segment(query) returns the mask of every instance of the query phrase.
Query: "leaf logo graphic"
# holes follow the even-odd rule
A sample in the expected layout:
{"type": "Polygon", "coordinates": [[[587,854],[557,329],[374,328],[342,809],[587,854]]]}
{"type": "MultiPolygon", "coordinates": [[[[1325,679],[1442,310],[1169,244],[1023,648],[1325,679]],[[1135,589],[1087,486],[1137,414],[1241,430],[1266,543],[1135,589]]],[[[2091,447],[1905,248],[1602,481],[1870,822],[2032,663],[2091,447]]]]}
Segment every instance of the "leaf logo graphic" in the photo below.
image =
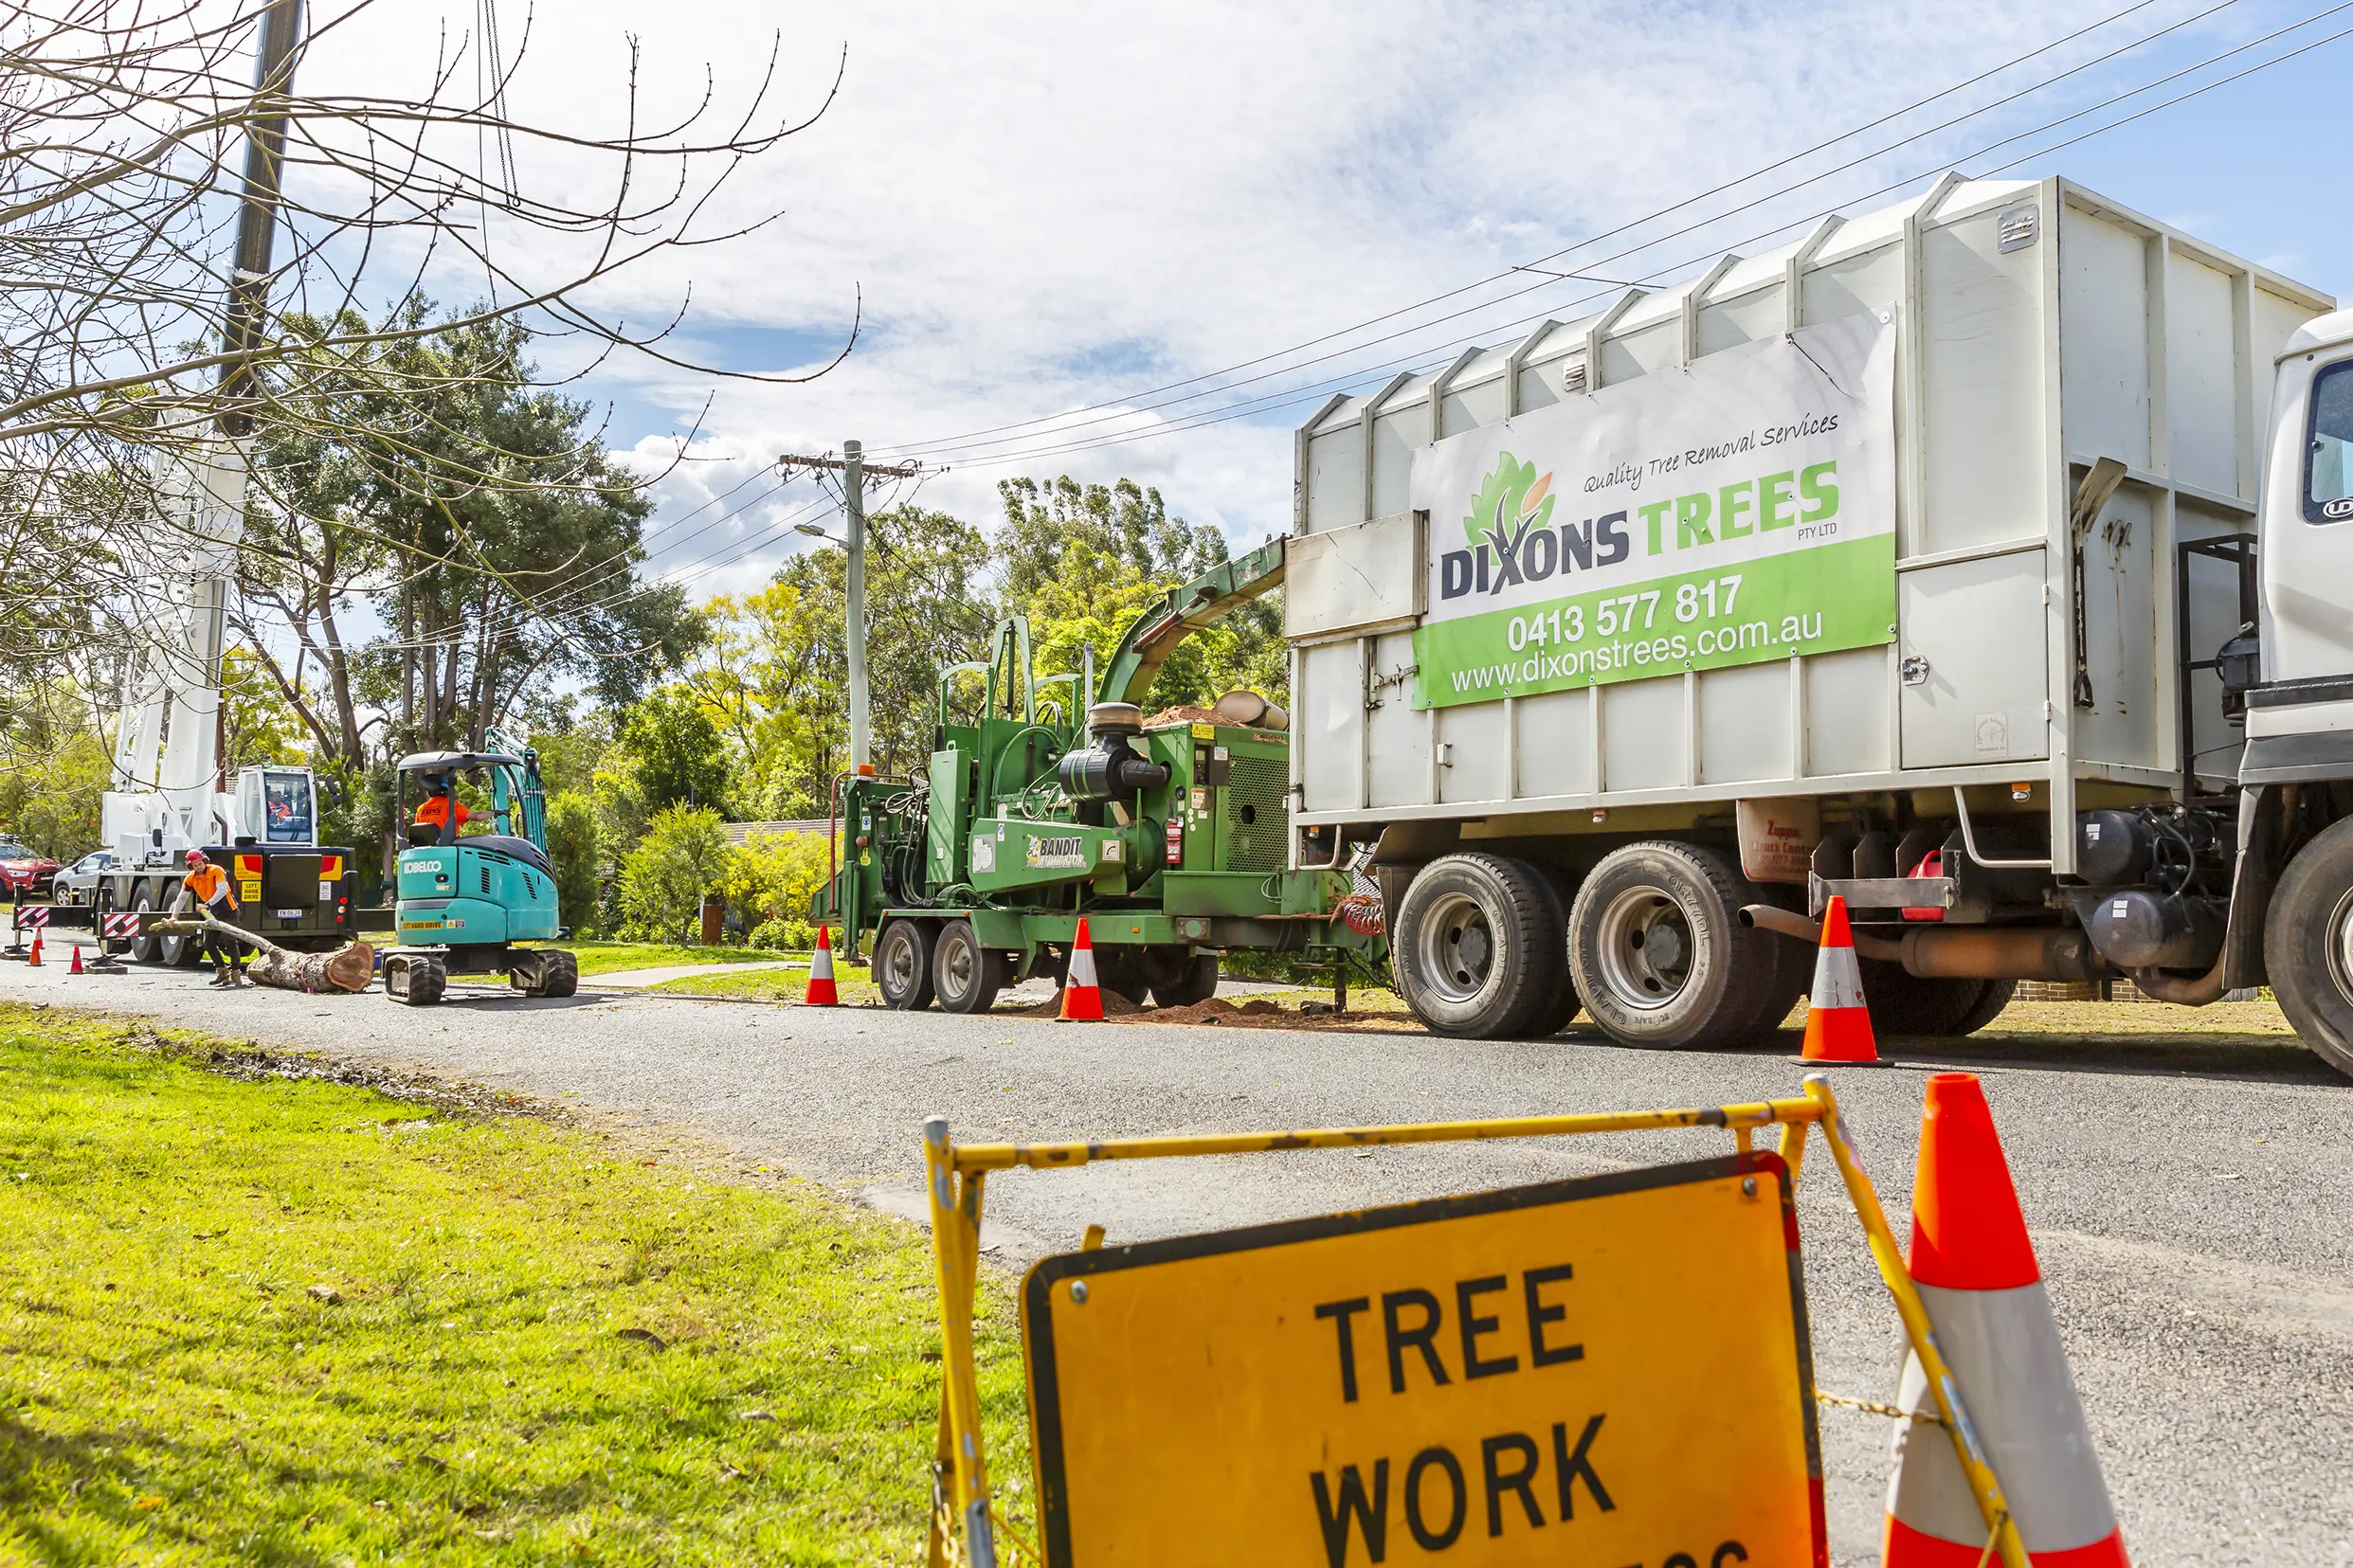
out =
{"type": "Polygon", "coordinates": [[[1553,476],[1549,471],[1539,476],[1533,462],[1520,462],[1510,452],[1499,453],[1496,466],[1480,485],[1463,523],[1471,546],[1492,545],[1500,560],[1515,559],[1520,546],[1530,533],[1548,526],[1556,498],[1550,492],[1553,476]]]}

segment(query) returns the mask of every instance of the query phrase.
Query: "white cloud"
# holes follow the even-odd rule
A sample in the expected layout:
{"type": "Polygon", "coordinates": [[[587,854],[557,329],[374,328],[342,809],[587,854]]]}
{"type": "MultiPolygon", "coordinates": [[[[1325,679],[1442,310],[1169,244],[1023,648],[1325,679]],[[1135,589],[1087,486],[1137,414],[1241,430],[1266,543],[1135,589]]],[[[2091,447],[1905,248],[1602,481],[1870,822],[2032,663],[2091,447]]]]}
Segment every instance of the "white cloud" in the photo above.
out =
{"type": "MultiPolygon", "coordinates": [[[[673,0],[653,12],[614,0],[568,0],[542,12],[515,105],[525,118],[613,123],[625,30],[643,28],[649,101],[658,109],[690,100],[711,61],[723,100],[738,103],[782,27],[784,100],[813,103],[849,45],[841,97],[817,124],[743,170],[730,198],[737,215],[781,207],[782,220],[746,241],[678,255],[630,283],[636,314],[662,311],[691,280],[697,340],[752,362],[840,333],[862,289],[866,329],[849,363],[805,387],[760,387],[615,362],[590,386],[618,404],[612,437],[649,461],[713,400],[697,450],[739,460],[682,464],[661,487],[664,517],[699,506],[780,451],[829,449],[852,434],[879,448],[1051,415],[1237,363],[1452,288],[1710,187],[2093,21],[2113,5],[2001,0],[1972,8],[1853,0],[1783,7],[1634,3],[1090,6],[1069,4],[779,8],[738,0],[673,0]]],[[[1004,473],[1126,475],[1161,487],[1174,509],[1249,539],[1288,523],[1293,411],[1012,466],[967,465],[928,486],[923,500],[985,519],[1004,473]]],[[[1814,192],[1603,267],[1613,276],[1691,259],[2003,133],[1950,133],[1814,192]]],[[[666,551],[657,565],[748,549],[805,482],[666,551]]],[[[697,589],[749,586],[787,545],[774,541],[695,580],[697,589]]],[[[1585,292],[1566,283],[1467,323],[1493,341],[1510,319],[1585,292]]],[[[1432,352],[1458,328],[1422,332],[1392,351],[1432,352]]],[[[758,485],[671,532],[678,542],[758,490],[758,485]]],[[[540,153],[526,153],[534,172],[569,178],[540,153]]]]}

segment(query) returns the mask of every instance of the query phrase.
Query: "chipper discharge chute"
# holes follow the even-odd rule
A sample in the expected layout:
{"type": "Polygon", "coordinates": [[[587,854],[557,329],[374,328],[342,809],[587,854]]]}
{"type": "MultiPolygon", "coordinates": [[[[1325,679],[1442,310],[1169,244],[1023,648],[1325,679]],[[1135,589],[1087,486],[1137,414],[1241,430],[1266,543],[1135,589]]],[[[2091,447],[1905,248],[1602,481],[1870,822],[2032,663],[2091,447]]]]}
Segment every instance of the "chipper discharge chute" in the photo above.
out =
{"type": "Polygon", "coordinates": [[[922,778],[845,777],[838,787],[840,866],[815,903],[815,917],[843,926],[845,954],[868,953],[884,1000],[894,1007],[984,1011],[1004,986],[1037,974],[1059,978],[1081,916],[1088,918],[1102,987],[1131,1001],[1181,1007],[1214,995],[1222,953],[1243,948],[1283,954],[1345,984],[1348,966],[1381,957],[1377,917],[1349,900],[1356,885],[1348,870],[1291,868],[1287,716],[1259,695],[1237,692],[1216,711],[1149,721],[1140,702],[1167,655],[1185,637],[1281,582],[1285,549],[1279,539],[1178,588],[1131,625],[1098,683],[1089,672],[1035,676],[1026,621],[1017,617],[998,626],[989,661],[954,667],[942,675],[933,750],[922,778]],[[977,715],[954,711],[958,685],[977,678],[983,692],[977,715]]]}

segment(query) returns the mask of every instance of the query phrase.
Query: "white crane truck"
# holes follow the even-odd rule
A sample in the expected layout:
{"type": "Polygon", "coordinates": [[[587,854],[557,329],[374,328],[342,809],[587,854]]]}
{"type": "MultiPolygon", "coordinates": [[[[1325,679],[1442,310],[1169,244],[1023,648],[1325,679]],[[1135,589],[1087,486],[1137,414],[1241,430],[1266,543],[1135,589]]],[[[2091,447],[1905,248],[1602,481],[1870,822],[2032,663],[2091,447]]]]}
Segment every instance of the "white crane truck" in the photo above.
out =
{"type": "Polygon", "coordinates": [[[1727,1044],[1772,1028],[1807,985],[1819,919],[1834,893],[1852,910],[1870,1003],[1884,1031],[1964,1034],[1993,1018],[2019,982],[2131,981],[2151,999],[2197,1006],[2265,983],[2310,1047],[2353,1073],[2353,317],[2323,295],[2064,181],[1974,181],[1948,174],[1921,195],[1753,257],[1726,256],[1682,285],[1619,295],[1603,311],[1326,405],[1301,429],[1284,615],[1293,651],[1292,855],[1299,867],[1369,860],[1382,884],[1398,988],[1430,1028],[1482,1038],[1543,1033],[1579,1005],[1616,1040],[1662,1048],[1727,1044]]]}

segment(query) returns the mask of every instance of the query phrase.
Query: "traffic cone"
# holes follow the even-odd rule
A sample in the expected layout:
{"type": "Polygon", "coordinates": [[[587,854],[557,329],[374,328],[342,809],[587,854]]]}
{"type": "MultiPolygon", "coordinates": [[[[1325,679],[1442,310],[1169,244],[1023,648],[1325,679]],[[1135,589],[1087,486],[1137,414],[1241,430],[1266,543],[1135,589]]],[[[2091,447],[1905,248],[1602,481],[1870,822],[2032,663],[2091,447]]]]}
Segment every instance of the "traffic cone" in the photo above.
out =
{"type": "Polygon", "coordinates": [[[1878,1057],[1843,897],[1833,894],[1825,911],[1801,1053],[1803,1060],[1842,1063],[1877,1063],[1878,1057]]]}
{"type": "Polygon", "coordinates": [[[44,962],[44,931],[37,927],[28,956],[28,964],[32,966],[41,966],[44,962]]]}
{"type": "Polygon", "coordinates": [[[76,945],[71,947],[71,959],[69,966],[69,975],[81,975],[84,971],[80,945],[76,945]]]}
{"type": "Polygon", "coordinates": [[[804,998],[804,1005],[818,1006],[841,1006],[835,977],[828,926],[821,924],[818,929],[816,946],[812,958],[809,976],[804,998]]]}
{"type": "Polygon", "coordinates": [[[1082,915],[1078,920],[1062,993],[1059,1019],[1068,1021],[1101,1021],[1105,1018],[1087,919],[1082,915]]]}
{"type": "MultiPolygon", "coordinates": [[[[2017,1195],[1981,1084],[1973,1074],[1946,1072],[1928,1078],[1913,1194],[1910,1268],[1973,1426],[1999,1480],[2027,1552],[2038,1568],[2128,1568],[2128,1562],[2017,1195]]],[[[1917,1359],[1909,1357],[1897,1402],[1905,1412],[1928,1413],[1929,1423],[1908,1417],[1898,1423],[1883,1543],[1882,1568],[1971,1568],[1982,1560],[1988,1534],[1946,1432],[1932,1423],[1936,1407],[1917,1359]]]]}

